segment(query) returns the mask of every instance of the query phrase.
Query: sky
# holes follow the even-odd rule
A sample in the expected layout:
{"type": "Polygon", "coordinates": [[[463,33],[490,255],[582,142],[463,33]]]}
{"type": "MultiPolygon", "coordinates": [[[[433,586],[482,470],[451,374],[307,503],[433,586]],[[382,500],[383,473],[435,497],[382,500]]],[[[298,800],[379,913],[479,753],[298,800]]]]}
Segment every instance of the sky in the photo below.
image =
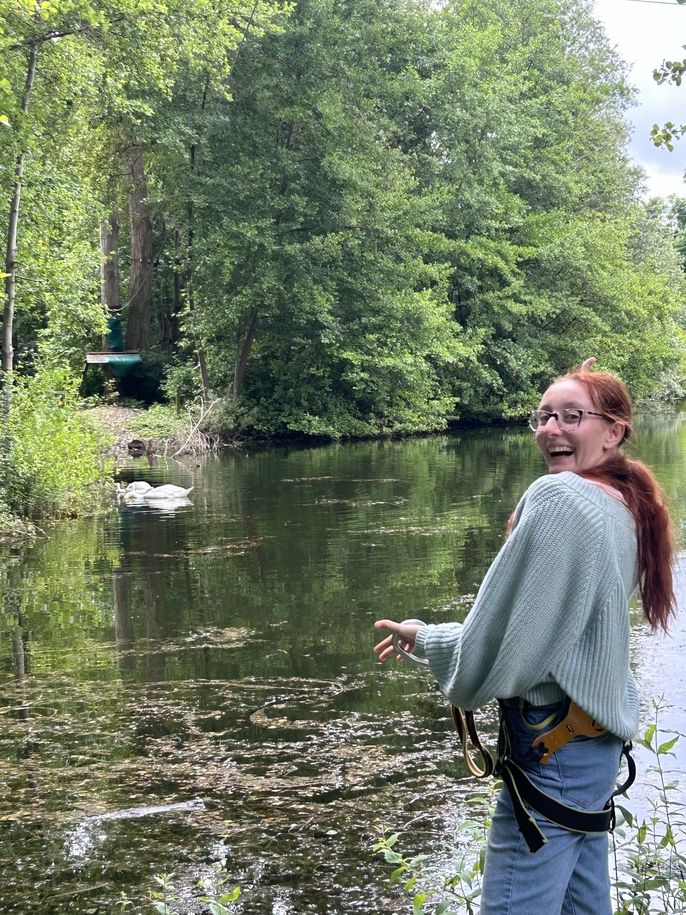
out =
{"type": "Polygon", "coordinates": [[[654,123],[662,124],[668,121],[678,124],[686,123],[686,79],[680,87],[666,85],[658,86],[652,76],[653,70],[665,60],[681,60],[686,58],[686,6],[662,0],[594,0],[595,15],[603,24],[609,39],[623,59],[631,66],[630,81],[638,90],[638,105],[628,113],[634,127],[630,150],[633,160],[643,168],[647,176],[647,196],[666,196],[673,194],[686,197],[684,174],[686,170],[686,136],[675,144],[673,152],[656,148],[650,138],[650,131],[654,123]]]}

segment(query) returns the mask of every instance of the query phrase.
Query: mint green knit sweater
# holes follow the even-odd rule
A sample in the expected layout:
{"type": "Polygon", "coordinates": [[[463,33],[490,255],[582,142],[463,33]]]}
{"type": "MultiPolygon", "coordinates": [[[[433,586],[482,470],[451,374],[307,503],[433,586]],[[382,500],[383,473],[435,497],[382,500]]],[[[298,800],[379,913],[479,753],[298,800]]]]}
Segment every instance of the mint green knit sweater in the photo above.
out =
{"type": "Polygon", "coordinates": [[[638,695],[629,667],[629,622],[628,599],[637,584],[635,524],[628,509],[597,486],[569,471],[541,477],[527,489],[515,512],[513,530],[485,576],[474,605],[465,622],[424,626],[417,634],[415,653],[427,658],[444,695],[456,706],[474,710],[495,698],[522,697],[537,705],[553,702],[565,693],[616,736],[629,740],[638,729],[638,695]]]}

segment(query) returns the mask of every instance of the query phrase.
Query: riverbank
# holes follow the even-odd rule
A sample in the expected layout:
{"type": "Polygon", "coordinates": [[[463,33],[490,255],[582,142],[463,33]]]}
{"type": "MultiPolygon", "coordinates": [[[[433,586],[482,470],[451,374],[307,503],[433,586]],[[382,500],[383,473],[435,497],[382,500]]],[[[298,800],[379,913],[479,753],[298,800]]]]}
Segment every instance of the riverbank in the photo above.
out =
{"type": "Polygon", "coordinates": [[[28,520],[17,517],[4,508],[0,508],[0,546],[11,545],[19,545],[33,540],[42,534],[41,530],[28,520]]]}
{"type": "Polygon", "coordinates": [[[97,426],[102,429],[109,435],[111,442],[111,451],[116,454],[125,452],[130,441],[136,438],[131,429],[132,423],[146,411],[142,408],[136,408],[102,404],[87,410],[86,414],[93,422],[97,426]]]}
{"type": "Polygon", "coordinates": [[[209,451],[216,445],[215,441],[200,429],[202,418],[189,413],[177,414],[173,407],[165,405],[154,405],[150,407],[135,407],[110,404],[101,404],[87,410],[86,414],[94,424],[105,432],[109,439],[108,453],[117,460],[128,455],[139,456],[143,455],[172,456],[183,453],[199,454],[209,451]]]}

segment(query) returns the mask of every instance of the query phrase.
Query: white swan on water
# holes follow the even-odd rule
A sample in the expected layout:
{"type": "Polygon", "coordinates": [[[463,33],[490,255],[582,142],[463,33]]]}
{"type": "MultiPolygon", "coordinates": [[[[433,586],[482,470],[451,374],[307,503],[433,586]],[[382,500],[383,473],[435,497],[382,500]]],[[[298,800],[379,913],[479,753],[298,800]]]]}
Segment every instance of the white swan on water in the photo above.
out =
{"type": "Polygon", "coordinates": [[[172,484],[166,484],[154,487],[146,481],[133,481],[124,488],[118,482],[116,488],[117,496],[127,502],[138,502],[142,500],[157,501],[164,501],[186,499],[194,487],[185,488],[172,484]]]}
{"type": "Polygon", "coordinates": [[[123,493],[142,495],[152,489],[151,484],[145,481],[132,481],[126,487],[123,493]]]}
{"type": "Polygon", "coordinates": [[[155,487],[152,487],[143,493],[143,498],[146,500],[175,499],[186,498],[194,487],[185,488],[172,484],[166,484],[155,487]]]}

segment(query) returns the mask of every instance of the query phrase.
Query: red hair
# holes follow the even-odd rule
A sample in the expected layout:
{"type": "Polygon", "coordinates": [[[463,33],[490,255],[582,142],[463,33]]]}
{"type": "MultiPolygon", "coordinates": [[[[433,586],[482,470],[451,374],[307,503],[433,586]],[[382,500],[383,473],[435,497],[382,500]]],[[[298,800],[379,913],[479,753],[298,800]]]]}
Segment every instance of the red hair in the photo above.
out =
{"type": "MultiPolygon", "coordinates": [[[[639,460],[629,458],[617,449],[611,456],[595,467],[580,474],[584,477],[611,486],[620,492],[635,520],[637,532],[639,585],[645,616],[654,630],[660,627],[666,632],[670,618],[676,611],[672,567],[674,552],[674,532],[662,488],[649,468],[639,460]]],[[[583,384],[594,406],[607,418],[625,425],[622,443],[633,434],[631,397],[625,384],[611,374],[604,372],[593,372],[584,369],[570,372],[556,381],[571,380],[583,384]]]]}

